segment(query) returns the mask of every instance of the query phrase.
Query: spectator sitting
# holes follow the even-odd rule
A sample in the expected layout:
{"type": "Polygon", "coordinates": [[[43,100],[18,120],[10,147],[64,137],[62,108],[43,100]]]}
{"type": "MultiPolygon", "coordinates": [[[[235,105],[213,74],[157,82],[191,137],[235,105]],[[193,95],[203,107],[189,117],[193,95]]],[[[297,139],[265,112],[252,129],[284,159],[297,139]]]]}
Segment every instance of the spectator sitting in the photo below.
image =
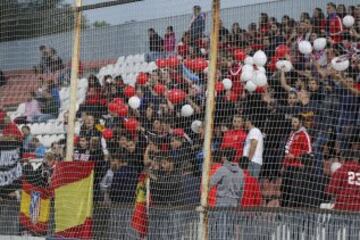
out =
{"type": "Polygon", "coordinates": [[[38,158],[43,158],[47,150],[45,146],[41,143],[40,143],[39,139],[35,137],[35,138],[32,139],[32,147],[34,150],[35,156],[38,158]]]}
{"type": "Polygon", "coordinates": [[[25,103],[25,111],[23,115],[23,116],[18,117],[13,121],[17,124],[21,124],[32,123],[34,118],[38,118],[36,117],[41,115],[40,106],[40,105],[37,99],[36,100],[36,95],[34,91],[33,93],[32,91],[31,96],[25,103]]]}
{"type": "Polygon", "coordinates": [[[23,137],[21,132],[18,128],[15,123],[11,121],[10,116],[9,118],[6,114],[2,119],[2,123],[0,118],[0,132],[2,129],[2,135],[0,135],[0,139],[1,138],[5,140],[14,140],[21,141],[23,137]]]}
{"type": "Polygon", "coordinates": [[[173,30],[173,26],[168,26],[166,30],[166,32],[164,38],[164,49],[167,56],[172,56],[174,54],[176,42],[175,34],[173,30]]]}
{"type": "Polygon", "coordinates": [[[129,165],[126,159],[126,155],[120,152],[113,155],[112,158],[114,162],[113,165],[114,173],[110,189],[110,198],[112,202],[129,203],[133,203],[135,199],[135,192],[138,178],[138,174],[137,170],[133,167],[129,165]]]}
{"type": "Polygon", "coordinates": [[[236,207],[238,206],[243,195],[244,185],[244,175],[243,171],[239,168],[238,164],[233,162],[236,152],[233,150],[226,149],[221,151],[220,155],[224,163],[222,167],[217,170],[215,174],[211,176],[209,187],[217,186],[216,205],[218,207],[236,207]]]}
{"type": "Polygon", "coordinates": [[[46,122],[51,119],[57,118],[58,116],[60,105],[60,98],[58,90],[52,80],[48,81],[46,90],[41,93],[41,99],[40,99],[42,103],[41,111],[42,113],[33,117],[33,122],[46,122]]]}
{"type": "Polygon", "coordinates": [[[163,57],[164,45],[164,41],[159,35],[153,28],[149,28],[151,29],[148,29],[149,41],[149,48],[150,52],[146,55],[146,61],[149,62],[157,60],[159,58],[163,57]]]}
{"type": "Polygon", "coordinates": [[[241,207],[254,207],[261,206],[262,202],[262,198],[260,186],[258,181],[256,178],[252,177],[248,170],[247,171],[250,160],[246,157],[241,157],[239,165],[242,170],[243,170],[244,174],[244,191],[243,195],[241,199],[241,207]]]}
{"type": "Polygon", "coordinates": [[[23,149],[24,151],[28,151],[30,150],[33,138],[33,136],[32,136],[30,128],[27,126],[23,126],[21,129],[23,136],[23,149]]]}

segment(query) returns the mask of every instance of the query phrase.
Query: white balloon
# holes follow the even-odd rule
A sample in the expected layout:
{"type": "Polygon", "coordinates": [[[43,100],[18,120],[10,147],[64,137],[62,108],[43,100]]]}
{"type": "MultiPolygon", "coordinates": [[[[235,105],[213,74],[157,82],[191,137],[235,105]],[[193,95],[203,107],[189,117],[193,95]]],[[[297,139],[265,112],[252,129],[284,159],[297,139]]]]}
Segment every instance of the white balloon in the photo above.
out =
{"type": "Polygon", "coordinates": [[[253,57],[249,56],[246,56],[245,60],[244,58],[244,63],[249,65],[253,65],[254,64],[254,60],[253,57]]]}
{"type": "Polygon", "coordinates": [[[258,71],[265,73],[266,73],[266,69],[262,66],[257,66],[258,71]]]}
{"type": "Polygon", "coordinates": [[[207,53],[206,49],[202,48],[201,47],[200,52],[203,54],[201,55],[205,55],[207,53]]]}
{"type": "Polygon", "coordinates": [[[337,71],[345,71],[350,65],[350,61],[347,59],[341,59],[338,57],[334,57],[336,58],[332,59],[331,64],[332,62],[332,67],[337,71]]]}
{"type": "Polygon", "coordinates": [[[276,68],[281,71],[288,72],[290,72],[291,71],[293,66],[292,65],[290,61],[284,60],[280,60],[276,62],[276,68]]]}
{"type": "Polygon", "coordinates": [[[209,68],[207,67],[202,71],[206,74],[208,74],[209,68]]]}
{"type": "Polygon", "coordinates": [[[254,64],[256,64],[258,66],[263,66],[265,65],[267,61],[267,57],[265,53],[261,50],[259,50],[254,54],[253,59],[254,64]]]}
{"type": "Polygon", "coordinates": [[[353,26],[355,22],[355,20],[353,16],[349,15],[345,16],[343,19],[343,23],[345,27],[349,28],[353,26]]]}
{"type": "Polygon", "coordinates": [[[301,41],[298,45],[299,51],[303,54],[310,54],[312,51],[312,46],[310,42],[308,41],[301,41]]]}
{"type": "Polygon", "coordinates": [[[232,87],[232,81],[230,79],[226,78],[222,80],[222,82],[224,86],[225,90],[230,90],[232,87]]]}
{"type": "Polygon", "coordinates": [[[262,72],[260,71],[256,71],[253,78],[252,82],[257,86],[262,87],[266,85],[267,85],[267,79],[266,75],[262,72]]]}
{"type": "Polygon", "coordinates": [[[251,81],[247,81],[247,83],[245,85],[245,89],[249,92],[254,92],[256,90],[257,86],[251,81]]]}
{"type": "Polygon", "coordinates": [[[314,42],[314,49],[318,51],[320,51],[324,49],[325,49],[327,42],[326,38],[317,38],[314,42]]]}
{"type": "Polygon", "coordinates": [[[330,171],[331,169],[331,174],[334,174],[342,165],[342,164],[338,162],[334,162],[331,164],[330,171]]]}
{"type": "Polygon", "coordinates": [[[191,105],[187,104],[185,105],[183,105],[181,109],[181,115],[184,117],[188,117],[192,115],[193,115],[194,111],[194,110],[191,105]]]}
{"type": "Polygon", "coordinates": [[[191,130],[195,133],[200,133],[200,129],[202,125],[202,122],[200,120],[196,120],[192,122],[191,126],[191,130]]]}
{"type": "Polygon", "coordinates": [[[134,96],[130,98],[129,98],[128,102],[129,106],[133,109],[138,109],[140,107],[141,103],[141,101],[139,97],[135,96],[134,96]]]}
{"type": "Polygon", "coordinates": [[[246,70],[248,71],[243,71],[241,75],[241,81],[244,82],[250,81],[253,77],[254,73],[253,75],[253,71],[246,70]]]}
{"type": "Polygon", "coordinates": [[[242,66],[242,72],[249,71],[253,72],[254,70],[254,69],[253,65],[248,64],[244,64],[246,65],[242,66]]]}

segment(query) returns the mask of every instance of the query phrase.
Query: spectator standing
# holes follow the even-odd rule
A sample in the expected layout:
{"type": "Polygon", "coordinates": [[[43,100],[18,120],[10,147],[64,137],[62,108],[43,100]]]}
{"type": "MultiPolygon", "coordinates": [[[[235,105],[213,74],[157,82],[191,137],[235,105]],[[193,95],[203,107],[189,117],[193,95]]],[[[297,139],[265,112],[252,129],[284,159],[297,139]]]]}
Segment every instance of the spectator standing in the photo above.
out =
{"type": "Polygon", "coordinates": [[[220,154],[222,161],[224,162],[223,166],[218,169],[215,174],[211,176],[209,187],[210,189],[215,186],[217,187],[216,202],[216,207],[236,207],[238,206],[243,195],[244,183],[244,173],[240,168],[238,164],[233,162],[236,153],[235,150],[226,149],[221,151],[220,154]]]}
{"type": "Polygon", "coordinates": [[[174,160],[172,158],[165,156],[160,156],[159,160],[160,164],[160,170],[155,172],[151,176],[150,187],[150,191],[154,205],[173,206],[179,204],[180,200],[179,196],[181,188],[181,176],[175,166],[174,160]]]}
{"type": "Polygon", "coordinates": [[[191,20],[189,31],[190,33],[191,45],[194,46],[195,46],[197,40],[201,39],[203,37],[205,30],[205,20],[206,16],[204,12],[203,14],[201,11],[201,7],[198,5],[197,5],[193,7],[193,16],[191,20]]]}
{"type": "MultiPolygon", "coordinates": [[[[359,149],[352,148],[354,149],[347,150],[347,155],[345,158],[345,162],[332,176],[329,184],[326,189],[326,192],[332,195],[335,200],[335,204],[334,209],[341,210],[349,211],[353,211],[360,212],[360,174],[359,153],[359,149]]],[[[358,143],[355,144],[359,148],[358,143]]]]}
{"type": "Polygon", "coordinates": [[[176,40],[175,33],[173,29],[173,26],[168,26],[166,30],[166,32],[164,38],[164,49],[167,56],[171,56],[173,55],[175,50],[176,40]]]}
{"type": "Polygon", "coordinates": [[[328,13],[326,28],[326,32],[327,34],[331,39],[334,45],[341,43],[342,39],[342,34],[343,30],[342,19],[337,15],[336,10],[336,4],[332,2],[331,2],[327,4],[327,15],[328,13]]]}
{"type": "Polygon", "coordinates": [[[252,176],[256,178],[259,178],[260,173],[263,162],[264,141],[262,133],[259,128],[256,127],[253,122],[252,117],[248,116],[245,119],[245,128],[248,132],[245,142],[243,153],[243,157],[248,157],[250,161],[249,167],[249,171],[252,176]]]}
{"type": "Polygon", "coordinates": [[[159,58],[163,57],[164,47],[164,41],[160,36],[153,28],[149,28],[148,30],[149,42],[149,48],[150,52],[146,55],[146,59],[148,63],[149,62],[157,60],[159,58]]]}
{"type": "Polygon", "coordinates": [[[244,191],[243,195],[241,199],[241,207],[254,207],[261,206],[262,202],[262,195],[259,182],[258,181],[255,177],[252,177],[248,170],[249,160],[247,157],[242,157],[239,164],[240,168],[243,170],[244,174],[244,191]]]}
{"type": "Polygon", "coordinates": [[[285,147],[285,157],[283,161],[283,179],[281,188],[282,196],[282,206],[286,207],[290,206],[291,202],[291,195],[295,177],[298,172],[303,165],[300,160],[301,156],[305,154],[311,154],[312,150],[310,137],[305,127],[303,127],[303,117],[300,115],[292,117],[292,132],[291,132],[285,147]]]}
{"type": "Polygon", "coordinates": [[[135,199],[135,193],[138,176],[138,172],[137,169],[130,165],[128,163],[126,159],[126,155],[121,153],[117,153],[112,156],[115,162],[113,177],[110,189],[110,198],[112,202],[117,203],[133,203],[135,199]]]}

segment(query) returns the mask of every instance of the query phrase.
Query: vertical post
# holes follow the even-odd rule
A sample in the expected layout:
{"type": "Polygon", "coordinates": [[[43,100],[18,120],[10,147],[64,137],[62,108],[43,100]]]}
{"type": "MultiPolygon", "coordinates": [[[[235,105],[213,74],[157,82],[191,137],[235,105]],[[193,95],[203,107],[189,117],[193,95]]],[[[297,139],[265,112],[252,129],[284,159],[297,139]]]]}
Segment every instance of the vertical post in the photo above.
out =
{"type": "Polygon", "coordinates": [[[75,121],[77,98],[77,86],[79,66],[80,48],[81,23],[82,13],[76,9],[82,6],[82,0],[75,0],[75,12],[74,10],[75,18],[74,35],[72,56],[71,65],[71,71],[70,94],[70,103],[67,134],[66,152],[66,156],[65,161],[72,161],[74,148],[74,141],[75,121]]]}
{"type": "Polygon", "coordinates": [[[208,213],[207,209],[208,203],[209,181],[209,174],[211,162],[211,147],[213,131],[214,114],[215,106],[215,84],[217,76],[217,69],[218,47],[219,34],[220,12],[220,0],[213,0],[212,5],[212,27],[211,34],[210,55],[209,72],[207,84],[206,110],[205,115],[205,131],[203,151],[204,151],[204,159],[202,173],[202,183],[201,202],[200,223],[200,227],[199,231],[200,239],[208,240],[208,213]]]}

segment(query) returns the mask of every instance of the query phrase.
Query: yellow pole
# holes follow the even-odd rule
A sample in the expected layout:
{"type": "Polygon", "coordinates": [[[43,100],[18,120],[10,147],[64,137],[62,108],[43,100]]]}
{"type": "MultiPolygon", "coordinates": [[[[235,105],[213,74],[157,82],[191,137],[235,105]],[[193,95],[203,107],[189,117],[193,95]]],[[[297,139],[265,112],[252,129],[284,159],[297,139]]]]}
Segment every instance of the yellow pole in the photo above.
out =
{"type": "Polygon", "coordinates": [[[77,86],[79,66],[80,50],[80,41],[81,29],[82,13],[76,9],[82,6],[82,0],[75,0],[75,21],[74,36],[72,56],[71,69],[70,95],[70,103],[68,123],[67,136],[66,152],[66,156],[65,161],[73,161],[74,143],[75,119],[76,112],[77,96],[77,86]]]}
{"type": "Polygon", "coordinates": [[[209,72],[207,86],[206,108],[205,119],[205,125],[204,148],[204,158],[202,174],[202,188],[201,197],[200,228],[200,239],[208,240],[208,213],[207,209],[208,205],[209,179],[209,174],[211,163],[211,147],[213,131],[213,127],[215,106],[215,84],[217,76],[218,41],[219,39],[220,11],[220,0],[213,0],[212,7],[212,27],[211,36],[210,55],[209,72]]]}

